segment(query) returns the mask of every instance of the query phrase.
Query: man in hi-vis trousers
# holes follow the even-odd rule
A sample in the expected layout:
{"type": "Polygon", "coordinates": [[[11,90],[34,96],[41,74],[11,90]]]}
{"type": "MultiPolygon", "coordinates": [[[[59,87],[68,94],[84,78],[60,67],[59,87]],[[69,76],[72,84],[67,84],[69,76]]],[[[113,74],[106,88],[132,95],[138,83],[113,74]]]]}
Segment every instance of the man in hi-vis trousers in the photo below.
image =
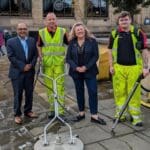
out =
{"type": "MultiPolygon", "coordinates": [[[[39,30],[38,44],[39,54],[39,58],[41,59],[43,68],[43,72],[48,76],[54,79],[58,77],[60,75],[64,73],[65,61],[64,63],[65,57],[66,48],[65,44],[68,44],[68,36],[65,28],[59,27],[57,25],[57,19],[55,14],[51,12],[47,14],[45,21],[46,27],[42,29],[39,30]]],[[[64,77],[57,81],[57,90],[59,97],[59,99],[58,99],[62,106],[63,104],[64,106],[64,77]]],[[[55,114],[54,111],[54,102],[53,91],[49,89],[47,89],[48,98],[49,98],[50,107],[50,111],[49,118],[53,118],[55,114]]],[[[53,89],[52,83],[53,82],[46,78],[45,77],[44,81],[46,85],[52,89],[53,89]]],[[[59,113],[60,115],[64,115],[64,110],[60,105],[59,107],[59,113]]]]}
{"type": "MultiPolygon", "coordinates": [[[[130,12],[122,11],[118,18],[118,27],[114,30],[112,30],[110,38],[109,47],[108,45],[110,57],[109,61],[110,63],[110,73],[112,74],[113,80],[113,84],[115,103],[116,107],[115,118],[119,118],[119,113],[123,106],[131,90],[139,75],[143,72],[144,77],[148,74],[148,60],[147,56],[148,51],[146,49],[146,38],[142,30],[131,25],[131,17],[129,13],[130,12]]],[[[132,122],[133,125],[137,126],[141,126],[143,125],[141,115],[140,105],[141,96],[140,85],[136,90],[133,96],[130,101],[127,109],[120,119],[120,121],[125,121],[127,112],[130,114],[132,122]]]]}

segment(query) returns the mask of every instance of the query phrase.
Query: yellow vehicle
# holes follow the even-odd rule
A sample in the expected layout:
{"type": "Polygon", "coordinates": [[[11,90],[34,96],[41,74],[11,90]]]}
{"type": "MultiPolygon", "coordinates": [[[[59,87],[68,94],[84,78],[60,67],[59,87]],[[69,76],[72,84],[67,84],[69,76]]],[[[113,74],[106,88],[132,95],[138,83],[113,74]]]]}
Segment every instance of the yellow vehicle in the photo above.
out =
{"type": "Polygon", "coordinates": [[[141,104],[146,107],[150,108],[150,75],[148,75],[145,79],[141,80],[142,93],[142,97],[141,104]]]}
{"type": "Polygon", "coordinates": [[[100,80],[109,79],[110,76],[109,71],[109,62],[108,58],[109,60],[108,53],[108,49],[106,44],[100,44],[99,49],[99,59],[97,63],[99,70],[99,74],[97,75],[97,79],[100,80]]]}

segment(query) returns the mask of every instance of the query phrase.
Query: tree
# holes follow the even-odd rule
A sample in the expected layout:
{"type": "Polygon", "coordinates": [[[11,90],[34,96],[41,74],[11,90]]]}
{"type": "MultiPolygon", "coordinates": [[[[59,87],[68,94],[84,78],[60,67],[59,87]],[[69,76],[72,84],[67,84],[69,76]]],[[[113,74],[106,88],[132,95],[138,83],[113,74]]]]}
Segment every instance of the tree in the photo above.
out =
{"type": "Polygon", "coordinates": [[[146,7],[150,5],[150,0],[109,0],[109,3],[112,4],[113,7],[117,9],[114,10],[114,13],[118,13],[122,11],[128,11],[131,13],[132,19],[134,15],[140,13],[141,9],[141,7],[137,7],[141,5],[142,7],[146,7]]]}

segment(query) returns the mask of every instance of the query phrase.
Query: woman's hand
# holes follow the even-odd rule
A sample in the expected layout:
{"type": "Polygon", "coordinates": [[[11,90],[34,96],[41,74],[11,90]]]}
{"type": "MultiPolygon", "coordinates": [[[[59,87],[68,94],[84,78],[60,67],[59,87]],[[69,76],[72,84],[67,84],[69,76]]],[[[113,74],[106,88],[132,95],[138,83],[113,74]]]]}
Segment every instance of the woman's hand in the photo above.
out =
{"type": "Polygon", "coordinates": [[[80,66],[82,67],[77,67],[76,70],[77,72],[82,73],[86,72],[87,68],[84,66],[80,66]]]}
{"type": "Polygon", "coordinates": [[[81,72],[86,72],[87,69],[86,66],[82,66],[81,68],[81,72]]]}

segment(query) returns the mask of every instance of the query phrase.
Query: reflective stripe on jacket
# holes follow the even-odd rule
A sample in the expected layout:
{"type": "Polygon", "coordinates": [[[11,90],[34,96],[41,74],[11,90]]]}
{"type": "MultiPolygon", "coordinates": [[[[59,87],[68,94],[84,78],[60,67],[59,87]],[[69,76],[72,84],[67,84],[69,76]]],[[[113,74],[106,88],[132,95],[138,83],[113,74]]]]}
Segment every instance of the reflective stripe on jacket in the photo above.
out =
{"type": "Polygon", "coordinates": [[[54,35],[55,36],[50,36],[52,35],[48,32],[47,28],[44,28],[39,30],[39,34],[41,38],[44,45],[42,46],[43,64],[45,66],[58,65],[62,65],[63,62],[64,64],[65,51],[66,49],[63,41],[64,37],[65,32],[66,34],[66,29],[59,27],[57,27],[56,31],[54,35]]]}

